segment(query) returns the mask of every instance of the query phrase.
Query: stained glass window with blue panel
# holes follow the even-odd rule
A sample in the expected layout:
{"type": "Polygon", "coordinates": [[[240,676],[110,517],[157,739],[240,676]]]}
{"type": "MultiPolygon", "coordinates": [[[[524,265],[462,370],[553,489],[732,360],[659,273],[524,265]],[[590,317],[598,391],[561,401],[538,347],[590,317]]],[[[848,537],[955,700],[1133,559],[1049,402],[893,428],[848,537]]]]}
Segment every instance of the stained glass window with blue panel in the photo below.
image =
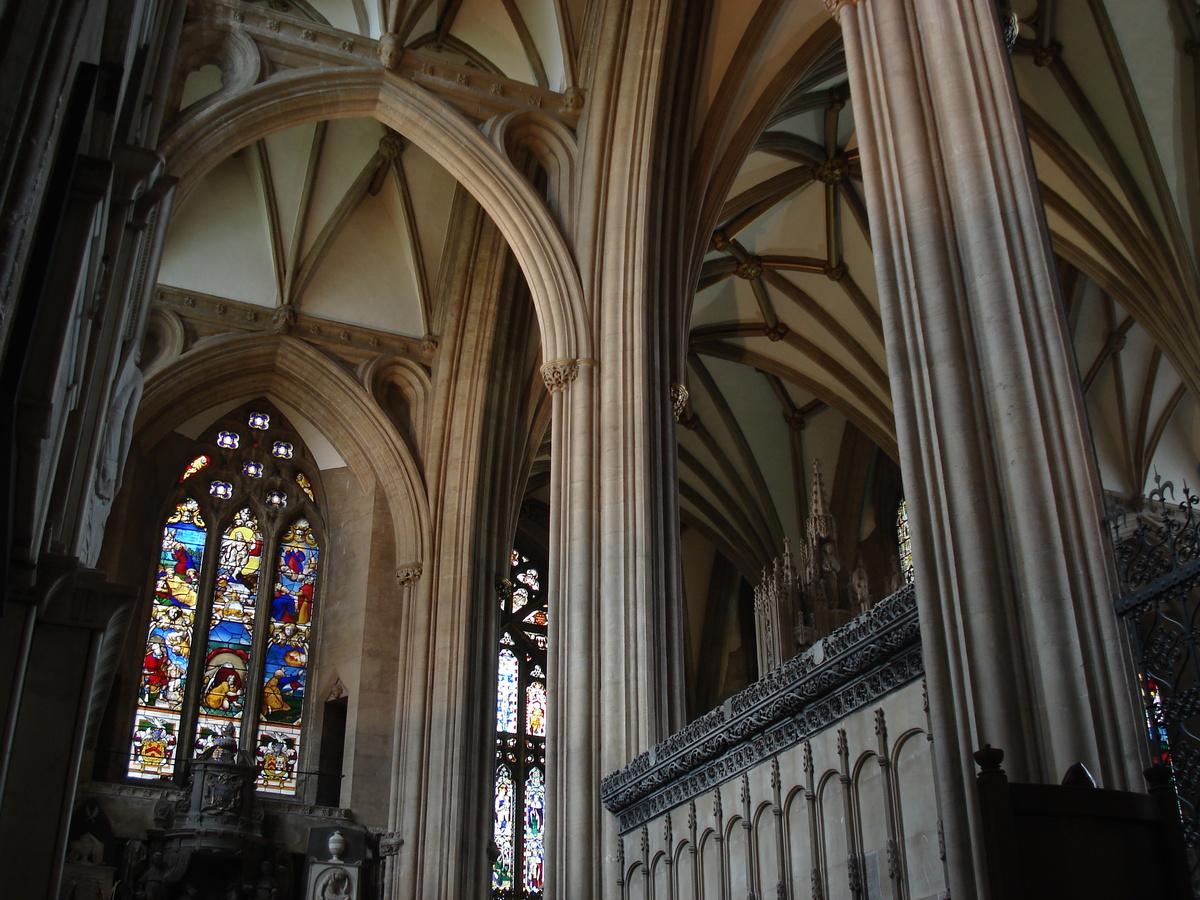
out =
{"type": "Polygon", "coordinates": [[[314,612],[319,546],[310,521],[300,517],[282,534],[270,615],[270,629],[261,691],[259,739],[256,749],[257,762],[262,768],[258,784],[260,790],[287,794],[294,793],[296,785],[296,766],[300,750],[301,720],[307,674],[310,630],[314,612]]]}
{"type": "Polygon", "coordinates": [[[128,775],[133,778],[150,779],[168,778],[174,774],[185,693],[190,667],[192,641],[206,548],[207,530],[198,501],[188,498],[179,503],[167,518],[160,543],[157,571],[143,660],[128,775]]]}

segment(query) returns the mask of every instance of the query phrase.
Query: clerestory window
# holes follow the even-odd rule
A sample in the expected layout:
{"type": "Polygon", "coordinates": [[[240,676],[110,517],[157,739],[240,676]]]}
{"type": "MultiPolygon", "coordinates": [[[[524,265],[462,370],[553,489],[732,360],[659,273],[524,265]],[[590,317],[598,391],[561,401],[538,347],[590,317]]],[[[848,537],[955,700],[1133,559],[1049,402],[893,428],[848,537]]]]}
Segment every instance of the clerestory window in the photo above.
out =
{"type": "Polygon", "coordinates": [[[230,727],[261,768],[257,790],[290,796],[297,793],[305,695],[317,602],[321,531],[315,470],[299,437],[276,410],[261,401],[211,428],[180,463],[178,482],[167,499],[159,541],[127,775],[139,779],[167,779],[178,775],[184,758],[200,756],[230,727]]]}

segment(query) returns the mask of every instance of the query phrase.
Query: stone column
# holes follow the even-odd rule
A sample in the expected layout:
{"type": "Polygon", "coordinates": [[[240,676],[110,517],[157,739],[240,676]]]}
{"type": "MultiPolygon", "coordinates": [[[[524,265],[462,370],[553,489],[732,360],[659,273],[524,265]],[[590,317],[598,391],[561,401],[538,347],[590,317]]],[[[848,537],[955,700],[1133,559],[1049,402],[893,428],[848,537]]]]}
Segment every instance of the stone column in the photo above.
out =
{"type": "Polygon", "coordinates": [[[552,424],[551,505],[547,595],[550,603],[547,739],[546,876],[546,898],[599,897],[602,808],[599,803],[599,719],[602,714],[597,675],[600,670],[597,641],[598,610],[595,544],[595,366],[592,360],[558,360],[541,368],[546,385],[552,394],[552,424]]]}
{"type": "Polygon", "coordinates": [[[573,242],[592,319],[587,351],[597,362],[580,359],[571,386],[555,397],[551,494],[551,704],[548,720],[547,900],[580,900],[619,895],[620,852],[615,820],[599,805],[599,781],[684,724],[683,655],[677,544],[678,517],[674,437],[664,307],[677,300],[657,290],[652,238],[662,230],[661,209],[667,186],[664,140],[679,121],[664,114],[660,90],[677,4],[616,0],[604,4],[597,33],[608,36],[597,45],[580,132],[580,186],[573,242]]]}
{"type": "MultiPolygon", "coordinates": [[[[88,777],[85,740],[108,693],[102,662],[105,643],[123,630],[136,596],[130,589],[108,583],[102,573],[79,566],[75,559],[44,554],[40,566],[44,579],[25,593],[10,592],[3,614],[27,626],[11,672],[9,720],[4,723],[5,779],[0,798],[0,840],[21,850],[20,862],[7,868],[6,890],[15,896],[56,897],[79,779],[88,777]]],[[[11,633],[3,634],[5,649],[11,651],[11,633]]]]}
{"type": "Polygon", "coordinates": [[[951,892],[956,899],[986,895],[971,751],[986,743],[1005,749],[1005,765],[1014,781],[1058,782],[1069,765],[1082,760],[1105,788],[1138,789],[1144,726],[1137,711],[1130,661],[1111,606],[1115,592],[1103,530],[1099,485],[1069,336],[1066,330],[1036,180],[994,5],[975,0],[825,0],[841,19],[861,151],[914,556],[951,892]]]}

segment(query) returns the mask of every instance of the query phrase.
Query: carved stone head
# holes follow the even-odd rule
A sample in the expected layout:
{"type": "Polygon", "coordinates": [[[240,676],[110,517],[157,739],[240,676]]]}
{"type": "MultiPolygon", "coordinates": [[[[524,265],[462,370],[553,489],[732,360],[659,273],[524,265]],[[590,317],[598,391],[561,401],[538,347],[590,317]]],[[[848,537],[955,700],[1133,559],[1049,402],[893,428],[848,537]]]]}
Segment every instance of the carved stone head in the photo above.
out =
{"type": "Polygon", "coordinates": [[[402,49],[398,34],[388,32],[382,35],[379,41],[379,53],[381,61],[385,69],[393,71],[399,66],[402,49]]]}

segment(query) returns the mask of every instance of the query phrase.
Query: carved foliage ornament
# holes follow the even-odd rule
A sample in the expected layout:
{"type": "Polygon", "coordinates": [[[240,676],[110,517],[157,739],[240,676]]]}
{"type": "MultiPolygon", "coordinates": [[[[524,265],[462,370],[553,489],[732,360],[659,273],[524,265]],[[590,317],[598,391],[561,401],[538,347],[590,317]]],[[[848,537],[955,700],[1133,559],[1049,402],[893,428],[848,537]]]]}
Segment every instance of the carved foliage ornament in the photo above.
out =
{"type": "Polygon", "coordinates": [[[396,571],[397,584],[401,587],[407,587],[416,583],[420,578],[423,572],[423,566],[420,562],[415,562],[399,567],[396,571]]]}
{"type": "Polygon", "coordinates": [[[398,160],[402,155],[404,148],[404,143],[402,138],[398,133],[389,130],[384,136],[380,138],[379,149],[380,153],[388,160],[398,160]]]}
{"type": "Polygon", "coordinates": [[[673,414],[676,421],[682,421],[686,413],[686,407],[689,397],[689,393],[687,389],[684,385],[677,383],[672,383],[670,387],[670,395],[673,414]]]}
{"type": "Polygon", "coordinates": [[[578,374],[578,362],[574,360],[558,360],[542,366],[541,371],[547,389],[552,393],[564,390],[574,381],[578,374]]]}
{"type": "Polygon", "coordinates": [[[747,280],[752,280],[761,276],[763,271],[763,266],[760,258],[753,254],[747,254],[745,259],[741,261],[735,270],[734,274],[740,278],[747,280]]]}

